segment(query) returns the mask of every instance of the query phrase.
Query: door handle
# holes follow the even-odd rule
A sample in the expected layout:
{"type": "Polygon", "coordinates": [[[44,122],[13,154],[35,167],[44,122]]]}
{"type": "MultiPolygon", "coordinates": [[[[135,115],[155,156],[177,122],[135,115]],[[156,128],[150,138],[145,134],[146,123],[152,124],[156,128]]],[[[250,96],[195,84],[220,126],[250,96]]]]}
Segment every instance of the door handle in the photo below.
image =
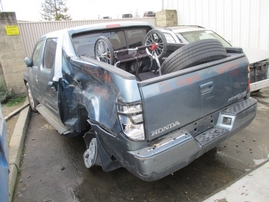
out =
{"type": "Polygon", "coordinates": [[[56,91],[56,89],[55,85],[53,81],[49,81],[48,84],[52,90],[56,91]]]}
{"type": "Polygon", "coordinates": [[[201,94],[203,94],[211,92],[213,89],[213,81],[211,81],[200,85],[200,90],[201,94]]]}

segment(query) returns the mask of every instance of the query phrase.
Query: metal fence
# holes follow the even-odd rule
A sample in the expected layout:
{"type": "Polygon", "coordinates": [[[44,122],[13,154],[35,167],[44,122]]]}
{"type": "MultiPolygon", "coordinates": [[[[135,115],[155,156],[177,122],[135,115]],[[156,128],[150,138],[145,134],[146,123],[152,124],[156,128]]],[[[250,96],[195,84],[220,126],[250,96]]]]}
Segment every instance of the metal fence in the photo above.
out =
{"type": "Polygon", "coordinates": [[[166,0],[164,5],[165,9],[173,9],[177,10],[179,24],[190,25],[199,25],[215,31],[227,40],[234,46],[255,49],[260,49],[269,51],[269,25],[268,21],[269,17],[269,0],[166,0]]]}
{"type": "Polygon", "coordinates": [[[142,21],[147,22],[153,26],[156,26],[156,20],[153,16],[153,18],[138,18],[118,19],[114,19],[94,20],[72,21],[64,21],[42,22],[18,22],[18,24],[20,31],[22,42],[25,52],[25,56],[31,56],[32,52],[33,49],[36,42],[39,38],[45,34],[50,32],[72,27],[85,25],[90,24],[102,23],[107,22],[131,21],[142,21]]]}

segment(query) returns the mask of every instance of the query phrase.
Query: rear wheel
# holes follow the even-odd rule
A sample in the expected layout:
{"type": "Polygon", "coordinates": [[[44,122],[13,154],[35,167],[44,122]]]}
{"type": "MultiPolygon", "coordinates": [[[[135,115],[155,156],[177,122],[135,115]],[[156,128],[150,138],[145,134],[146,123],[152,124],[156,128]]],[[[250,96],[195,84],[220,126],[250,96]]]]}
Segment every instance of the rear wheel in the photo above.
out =
{"type": "Polygon", "coordinates": [[[86,167],[89,168],[95,165],[96,164],[97,156],[97,142],[96,138],[92,138],[92,139],[89,144],[88,148],[86,150],[83,155],[84,162],[86,167]]]}
{"type": "Polygon", "coordinates": [[[108,38],[107,38],[103,36],[99,36],[96,41],[94,46],[94,50],[95,58],[100,61],[104,62],[108,64],[114,65],[115,58],[114,55],[114,50],[112,45],[108,38]]]}
{"type": "Polygon", "coordinates": [[[38,102],[33,95],[30,87],[28,82],[24,85],[26,85],[27,91],[27,95],[31,109],[32,111],[36,112],[37,110],[36,111],[36,107],[38,103],[38,102]]]}
{"type": "Polygon", "coordinates": [[[162,74],[165,74],[180,70],[186,68],[200,64],[219,59],[227,57],[227,53],[226,50],[220,42],[214,39],[205,39],[188,44],[180,48],[174,52],[168,57],[166,59],[163,63],[161,68],[162,74]]]}
{"type": "Polygon", "coordinates": [[[94,134],[93,130],[89,130],[91,131],[86,132],[83,137],[86,144],[86,149],[83,155],[83,157],[84,163],[87,168],[90,168],[94,166],[95,165],[101,165],[100,162],[98,154],[98,145],[97,140],[94,134]]]}

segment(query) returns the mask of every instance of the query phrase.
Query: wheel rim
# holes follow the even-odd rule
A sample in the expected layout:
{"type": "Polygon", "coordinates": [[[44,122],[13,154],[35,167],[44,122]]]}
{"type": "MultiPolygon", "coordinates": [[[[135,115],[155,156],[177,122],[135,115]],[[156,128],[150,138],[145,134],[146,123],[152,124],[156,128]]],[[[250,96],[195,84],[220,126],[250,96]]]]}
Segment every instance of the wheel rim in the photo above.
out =
{"type": "Polygon", "coordinates": [[[26,85],[27,89],[27,93],[29,102],[32,109],[34,109],[35,105],[34,107],[34,101],[30,88],[28,82],[26,85]]]}
{"type": "Polygon", "coordinates": [[[145,41],[145,45],[150,45],[157,44],[157,48],[155,50],[158,57],[161,55],[164,49],[164,43],[161,37],[156,33],[153,33],[147,37],[145,41]]]}
{"type": "Polygon", "coordinates": [[[85,166],[88,168],[92,167],[96,162],[97,152],[97,143],[96,138],[93,138],[90,143],[88,148],[84,153],[83,155],[85,166]]]}
{"type": "Polygon", "coordinates": [[[101,40],[97,42],[96,51],[96,56],[98,60],[109,64],[112,64],[111,57],[111,53],[109,49],[109,47],[105,41],[101,40]]]}

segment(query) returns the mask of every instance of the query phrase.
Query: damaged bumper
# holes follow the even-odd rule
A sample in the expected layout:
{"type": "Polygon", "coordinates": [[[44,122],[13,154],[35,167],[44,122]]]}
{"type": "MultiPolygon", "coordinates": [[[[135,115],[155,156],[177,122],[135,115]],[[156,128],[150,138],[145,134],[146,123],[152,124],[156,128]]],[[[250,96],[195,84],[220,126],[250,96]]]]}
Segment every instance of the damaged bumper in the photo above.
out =
{"type": "Polygon", "coordinates": [[[154,181],[166,176],[182,168],[209,150],[217,146],[222,142],[236,133],[243,128],[249,125],[256,115],[257,102],[254,98],[250,98],[239,102],[219,112],[217,124],[212,128],[194,137],[190,133],[190,132],[183,128],[168,134],[164,137],[159,138],[145,148],[134,151],[128,151],[129,163],[126,165],[122,165],[125,167],[132,173],[138,177],[146,181],[154,181]]]}

